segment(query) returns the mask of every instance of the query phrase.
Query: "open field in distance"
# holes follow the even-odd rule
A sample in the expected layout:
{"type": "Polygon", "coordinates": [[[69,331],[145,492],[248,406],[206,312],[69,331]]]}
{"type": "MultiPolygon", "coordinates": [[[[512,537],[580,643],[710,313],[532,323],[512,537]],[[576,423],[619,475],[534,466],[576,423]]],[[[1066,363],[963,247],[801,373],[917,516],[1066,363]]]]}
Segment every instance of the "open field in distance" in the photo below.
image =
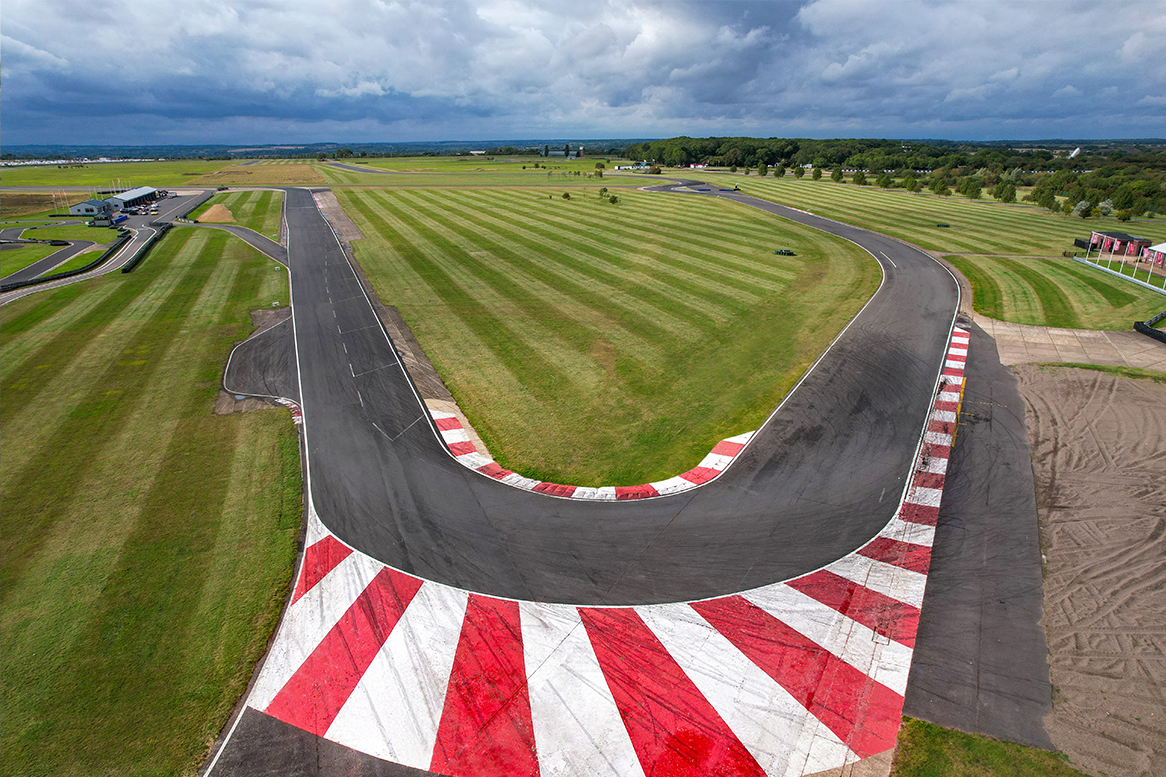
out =
{"type": "Polygon", "coordinates": [[[385,187],[505,187],[526,186],[569,187],[589,186],[614,188],[647,186],[665,183],[655,176],[612,173],[615,163],[600,157],[576,159],[529,157],[499,157],[491,160],[483,157],[450,157],[382,158],[366,160],[336,160],[351,167],[368,168],[369,172],[357,172],[323,164],[318,168],[330,184],[341,186],[358,185],[385,187]],[[606,164],[602,179],[596,175],[596,163],[606,164]]]}
{"type": "MultiPolygon", "coordinates": [[[[60,192],[55,199],[50,192],[21,192],[5,191],[0,194],[0,219],[34,219],[39,216],[60,212],[67,212],[67,206],[82,202],[90,197],[88,193],[74,191],[65,193],[65,208],[54,210],[54,204],[59,205],[63,204],[60,192]]],[[[5,185],[12,185],[8,178],[9,172],[5,171],[3,178],[5,185]]]]}
{"type": "Polygon", "coordinates": [[[972,283],[974,311],[991,318],[1023,324],[1085,329],[1130,329],[1134,320],[1145,320],[1166,308],[1166,296],[1064,257],[1030,258],[961,255],[945,257],[972,283]]]}
{"type": "Polygon", "coordinates": [[[285,165],[232,164],[210,172],[197,178],[189,179],[186,183],[193,186],[213,187],[218,186],[256,187],[282,185],[298,186],[303,185],[320,185],[326,182],[318,170],[319,166],[305,160],[298,163],[285,165]]]}
{"type": "Polygon", "coordinates": [[[230,211],[233,221],[224,223],[231,223],[248,228],[268,237],[279,234],[282,215],[283,191],[246,191],[242,192],[219,193],[187,216],[192,219],[200,219],[213,205],[221,205],[230,211]]]}
{"type": "Polygon", "coordinates": [[[290,578],[303,509],[296,433],[284,408],[218,417],[211,412],[230,347],[251,331],[248,310],[288,301],[286,273],[241,241],[223,232],[180,227],[172,231],[132,275],[118,273],[25,297],[0,309],[4,337],[0,361],[0,429],[5,443],[0,469],[0,550],[0,683],[4,701],[2,774],[129,775],[194,773],[241,691],[276,622],[290,578]]]}
{"type": "MultiPolygon", "coordinates": [[[[43,186],[51,187],[74,186],[94,187],[100,189],[112,188],[118,180],[123,187],[146,186],[168,188],[190,185],[196,178],[234,164],[231,160],[170,160],[149,162],[118,162],[89,164],[82,166],[57,167],[48,165],[6,168],[3,174],[3,182],[5,187],[20,187],[43,186]]],[[[89,195],[84,195],[78,201],[86,199],[89,195]]]]}
{"type": "Polygon", "coordinates": [[[628,191],[616,206],[599,200],[595,190],[554,191],[467,189],[459,190],[340,191],[340,201],[366,238],[355,242],[356,255],[384,303],[397,307],[498,461],[537,479],[581,485],[631,485],[671,476],[695,465],[719,439],[757,428],[794,382],[877,288],[881,272],[869,255],[849,243],[722,200],[628,191]],[[774,256],[776,248],[793,248],[795,257],[774,256]]]}
{"type": "Polygon", "coordinates": [[[1060,256],[1063,251],[1073,250],[1073,238],[1087,238],[1094,229],[1145,234],[1156,242],[1166,238],[1166,223],[1137,221],[1124,224],[1114,219],[1083,219],[1073,216],[1055,215],[1044,209],[1026,204],[1007,205],[990,201],[912,193],[902,190],[803,179],[732,175],[721,173],[707,173],[696,176],[728,186],[738,185],[745,193],[901,238],[927,249],[947,253],[1060,256]]]}

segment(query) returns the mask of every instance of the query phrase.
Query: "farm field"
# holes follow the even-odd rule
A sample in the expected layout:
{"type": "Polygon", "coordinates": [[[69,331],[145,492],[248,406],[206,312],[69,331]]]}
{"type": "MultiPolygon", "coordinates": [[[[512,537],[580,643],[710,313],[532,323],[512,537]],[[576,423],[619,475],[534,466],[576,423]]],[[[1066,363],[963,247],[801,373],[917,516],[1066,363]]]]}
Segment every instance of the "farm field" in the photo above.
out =
{"type": "Polygon", "coordinates": [[[113,775],[193,774],[246,684],[279,614],[291,575],[302,512],[297,438],[286,409],[217,416],[211,412],[229,349],[252,330],[247,311],[288,299],[286,274],[241,241],[219,231],[178,227],[133,275],[116,274],[25,297],[1,308],[0,429],[5,447],[0,466],[0,549],[0,690],[4,697],[2,774],[113,775]]]}
{"type": "MultiPolygon", "coordinates": [[[[7,220],[11,219],[34,220],[39,216],[47,216],[52,213],[67,212],[67,208],[61,209],[62,201],[59,191],[55,200],[51,192],[25,192],[3,191],[0,195],[0,219],[7,220]]],[[[89,193],[72,191],[65,193],[65,204],[70,205],[82,202],[90,197],[89,193]]],[[[5,172],[3,180],[8,186],[8,173],[5,172]]]]}
{"type": "Polygon", "coordinates": [[[1125,225],[1112,219],[1083,219],[1052,214],[1046,210],[1025,204],[1007,205],[990,201],[910,193],[902,190],[802,179],[747,176],[712,173],[699,176],[724,185],[738,185],[745,193],[895,236],[930,250],[947,253],[1060,256],[1063,251],[1073,249],[1073,238],[1088,237],[1093,229],[1118,230],[1140,234],[1144,232],[1156,242],[1166,236],[1166,226],[1159,222],[1131,222],[1125,225]]]}
{"type": "Polygon", "coordinates": [[[240,186],[238,187],[289,185],[293,186],[325,184],[325,179],[318,170],[318,165],[306,162],[296,164],[280,165],[230,164],[198,177],[184,181],[187,185],[208,187],[225,186],[240,186]]]}
{"type": "Polygon", "coordinates": [[[59,250],[61,247],[36,244],[27,244],[19,248],[7,249],[0,252],[0,278],[6,277],[59,250]]]}
{"type": "Polygon", "coordinates": [[[622,191],[617,206],[600,200],[594,191],[560,191],[476,190],[366,190],[337,192],[346,211],[366,237],[353,244],[359,261],[385,304],[397,306],[498,462],[537,479],[581,485],[629,485],[669,477],[694,465],[721,438],[757,428],[794,382],[877,288],[881,272],[869,255],[849,243],[721,200],[622,191]],[[776,247],[793,248],[795,257],[774,256],[776,247]]]}
{"type": "Polygon", "coordinates": [[[230,211],[233,221],[218,223],[231,223],[248,228],[268,237],[279,233],[282,215],[283,195],[281,191],[248,191],[244,192],[224,193],[217,194],[193,212],[187,215],[192,219],[201,219],[209,209],[216,205],[221,205],[230,211]]]}
{"type": "Polygon", "coordinates": [[[1085,329],[1129,329],[1134,320],[1144,320],[1166,308],[1166,296],[1063,257],[1035,258],[953,255],[945,257],[972,283],[974,311],[991,318],[1023,324],[1085,329]]]}
{"type": "MultiPolygon", "coordinates": [[[[3,175],[5,187],[58,187],[77,186],[109,188],[118,180],[126,189],[133,186],[174,187],[193,184],[194,179],[233,164],[230,160],[167,160],[147,162],[118,162],[91,164],[78,167],[35,166],[6,168],[3,175]]],[[[77,201],[87,199],[91,194],[84,194],[77,201]]],[[[13,196],[6,192],[5,197],[13,196]]]]}

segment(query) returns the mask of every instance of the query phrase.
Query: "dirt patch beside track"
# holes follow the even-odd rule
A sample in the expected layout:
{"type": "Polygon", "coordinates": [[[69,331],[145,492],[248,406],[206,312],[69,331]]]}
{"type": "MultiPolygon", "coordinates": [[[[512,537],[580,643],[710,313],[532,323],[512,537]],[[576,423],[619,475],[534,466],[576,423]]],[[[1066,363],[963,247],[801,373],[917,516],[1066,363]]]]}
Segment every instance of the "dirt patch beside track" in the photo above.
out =
{"type": "Polygon", "coordinates": [[[1166,385],[1081,369],[1016,367],[1026,406],[1045,560],[1044,603],[1055,707],[1044,723],[1055,745],[1079,767],[1098,775],[1130,777],[1166,773],[1166,561],[1166,385]]]}
{"type": "Polygon", "coordinates": [[[235,219],[232,212],[224,204],[217,203],[210,206],[203,214],[198,217],[199,222],[206,223],[234,223],[235,219]]]}

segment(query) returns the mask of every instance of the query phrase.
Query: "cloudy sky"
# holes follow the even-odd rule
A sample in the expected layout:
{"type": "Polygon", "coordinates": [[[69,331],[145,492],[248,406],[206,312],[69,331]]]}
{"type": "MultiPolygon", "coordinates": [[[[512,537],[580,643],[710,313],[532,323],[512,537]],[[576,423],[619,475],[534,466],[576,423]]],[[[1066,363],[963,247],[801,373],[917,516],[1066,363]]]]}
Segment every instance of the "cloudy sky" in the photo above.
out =
{"type": "Polygon", "coordinates": [[[991,139],[1166,137],[1166,17],[1161,0],[672,0],[235,0],[231,2],[148,0],[3,0],[2,65],[4,143],[291,143],[572,137],[587,138],[730,134],[772,136],[991,139]]]}

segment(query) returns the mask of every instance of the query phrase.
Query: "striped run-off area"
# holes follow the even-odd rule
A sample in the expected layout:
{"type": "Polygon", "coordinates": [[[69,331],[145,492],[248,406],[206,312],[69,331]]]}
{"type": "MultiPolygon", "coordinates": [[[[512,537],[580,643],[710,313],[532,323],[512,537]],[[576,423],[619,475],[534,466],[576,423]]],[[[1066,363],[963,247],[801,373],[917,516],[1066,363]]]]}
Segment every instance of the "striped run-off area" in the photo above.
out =
{"type": "Polygon", "coordinates": [[[968,333],[955,329],[910,485],[892,521],[862,548],[814,572],[781,583],[704,601],[628,607],[597,607],[515,601],[473,593],[395,571],[340,542],[310,510],[306,549],[290,607],[251,695],[248,706],[287,723],[380,759],[459,777],[518,775],[803,775],[840,767],[894,748],[930,561],[930,551],[963,388],[968,333]]]}
{"type": "Polygon", "coordinates": [[[681,474],[662,481],[632,486],[579,487],[535,480],[503,468],[483,452],[478,451],[456,414],[430,409],[430,413],[443,441],[455,459],[467,467],[512,486],[558,497],[599,501],[613,501],[664,496],[682,492],[711,481],[724,471],[752,437],[752,431],[720,441],[697,466],[681,474]]]}

